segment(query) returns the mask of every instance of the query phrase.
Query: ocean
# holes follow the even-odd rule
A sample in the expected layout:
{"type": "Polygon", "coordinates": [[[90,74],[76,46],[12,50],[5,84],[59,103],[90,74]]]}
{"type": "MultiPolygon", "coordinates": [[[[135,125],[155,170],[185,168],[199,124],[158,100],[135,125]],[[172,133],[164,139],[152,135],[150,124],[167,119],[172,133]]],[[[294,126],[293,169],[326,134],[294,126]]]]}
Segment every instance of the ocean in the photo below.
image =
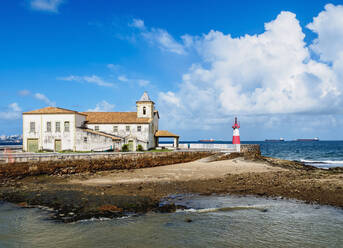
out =
{"type": "Polygon", "coordinates": [[[267,156],[290,160],[294,160],[303,162],[307,164],[322,168],[341,167],[343,166],[343,141],[286,141],[282,142],[254,142],[260,144],[261,150],[261,155],[267,156]]]}
{"type": "MultiPolygon", "coordinates": [[[[174,196],[174,201],[191,208],[187,210],[180,210],[174,213],[150,213],[138,216],[133,216],[117,219],[93,219],[81,221],[74,223],[57,223],[48,219],[51,211],[39,209],[24,209],[9,203],[0,202],[0,248],[29,247],[99,247],[203,247],[295,247],[343,247],[343,210],[334,207],[308,204],[299,201],[276,198],[268,198],[247,196],[243,197],[224,195],[201,196],[197,195],[174,196]]],[[[319,167],[326,168],[338,166],[343,166],[343,141],[287,142],[242,142],[260,144],[262,155],[300,161],[319,167]]]]}
{"type": "MultiPolygon", "coordinates": [[[[290,160],[294,160],[303,162],[306,164],[311,165],[322,168],[343,167],[343,141],[291,141],[277,142],[255,141],[241,141],[242,144],[260,144],[261,153],[262,155],[272,157],[290,160]]],[[[231,141],[216,141],[211,143],[227,144],[231,144],[231,141]]],[[[200,143],[197,141],[182,141],[179,143],[200,143]]],[[[159,142],[162,144],[171,142],[159,142]]]]}

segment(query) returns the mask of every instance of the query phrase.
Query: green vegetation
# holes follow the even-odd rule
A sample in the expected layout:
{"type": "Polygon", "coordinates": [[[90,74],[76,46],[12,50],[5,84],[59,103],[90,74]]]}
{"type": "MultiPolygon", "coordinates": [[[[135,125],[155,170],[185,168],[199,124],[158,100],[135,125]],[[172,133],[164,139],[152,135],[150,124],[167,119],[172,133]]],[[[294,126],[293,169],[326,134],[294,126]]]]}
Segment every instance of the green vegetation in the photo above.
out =
{"type": "Polygon", "coordinates": [[[55,151],[52,150],[40,150],[36,151],[36,153],[50,153],[55,151]]]}
{"type": "Polygon", "coordinates": [[[170,152],[173,150],[165,149],[153,149],[146,151],[147,152],[170,152]]]}
{"type": "Polygon", "coordinates": [[[129,145],[128,144],[124,144],[122,147],[122,152],[128,152],[129,150],[129,145]]]}
{"type": "Polygon", "coordinates": [[[143,151],[143,148],[141,144],[138,144],[137,149],[135,150],[139,151],[143,151]]]}

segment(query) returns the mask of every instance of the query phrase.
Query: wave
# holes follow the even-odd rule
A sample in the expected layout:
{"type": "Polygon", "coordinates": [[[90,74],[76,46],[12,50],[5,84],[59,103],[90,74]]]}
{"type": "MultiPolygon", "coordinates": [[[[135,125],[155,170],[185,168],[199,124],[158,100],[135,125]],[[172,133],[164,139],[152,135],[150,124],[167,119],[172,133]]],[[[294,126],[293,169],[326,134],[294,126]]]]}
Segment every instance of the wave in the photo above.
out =
{"type": "Polygon", "coordinates": [[[249,206],[236,206],[234,207],[213,208],[195,209],[193,208],[181,210],[176,211],[179,212],[186,212],[199,213],[203,213],[220,212],[225,212],[243,210],[257,210],[263,212],[267,212],[267,210],[265,207],[249,206]]]}
{"type": "Polygon", "coordinates": [[[343,161],[339,160],[306,160],[300,159],[301,162],[306,163],[321,164],[343,164],[343,161]]]}

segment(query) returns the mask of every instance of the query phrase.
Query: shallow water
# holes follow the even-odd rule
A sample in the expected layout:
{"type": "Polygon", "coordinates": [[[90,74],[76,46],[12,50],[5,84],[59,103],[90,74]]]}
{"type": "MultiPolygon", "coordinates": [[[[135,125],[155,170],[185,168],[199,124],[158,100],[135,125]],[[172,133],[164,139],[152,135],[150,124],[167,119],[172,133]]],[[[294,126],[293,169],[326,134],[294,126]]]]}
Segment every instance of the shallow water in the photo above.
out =
{"type": "Polygon", "coordinates": [[[108,220],[90,220],[67,224],[54,222],[46,220],[49,212],[36,209],[26,209],[18,208],[11,204],[4,203],[0,205],[0,247],[155,247],[298,247],[343,247],[343,210],[326,206],[310,205],[295,201],[266,199],[262,198],[225,196],[190,196],[175,197],[174,201],[187,206],[192,209],[169,214],[151,213],[142,216],[108,220]],[[193,222],[186,222],[189,218],[193,222]]]}

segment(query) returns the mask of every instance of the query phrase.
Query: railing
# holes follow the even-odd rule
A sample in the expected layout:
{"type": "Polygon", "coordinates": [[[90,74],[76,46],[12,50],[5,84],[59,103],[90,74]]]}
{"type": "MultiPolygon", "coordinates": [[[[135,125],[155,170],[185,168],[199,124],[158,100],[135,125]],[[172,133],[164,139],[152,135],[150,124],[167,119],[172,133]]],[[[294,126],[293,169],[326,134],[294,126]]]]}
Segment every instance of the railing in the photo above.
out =
{"type": "MultiPolygon", "coordinates": [[[[220,150],[228,152],[240,152],[240,145],[231,144],[227,144],[207,143],[181,143],[183,144],[179,144],[179,149],[188,150],[220,150]]],[[[169,147],[173,147],[173,144],[168,144],[159,144],[159,146],[169,148],[169,147]]]]}
{"type": "Polygon", "coordinates": [[[22,150],[22,147],[24,146],[20,145],[1,145],[0,148],[0,152],[2,152],[6,149],[17,150],[22,150]]]}

